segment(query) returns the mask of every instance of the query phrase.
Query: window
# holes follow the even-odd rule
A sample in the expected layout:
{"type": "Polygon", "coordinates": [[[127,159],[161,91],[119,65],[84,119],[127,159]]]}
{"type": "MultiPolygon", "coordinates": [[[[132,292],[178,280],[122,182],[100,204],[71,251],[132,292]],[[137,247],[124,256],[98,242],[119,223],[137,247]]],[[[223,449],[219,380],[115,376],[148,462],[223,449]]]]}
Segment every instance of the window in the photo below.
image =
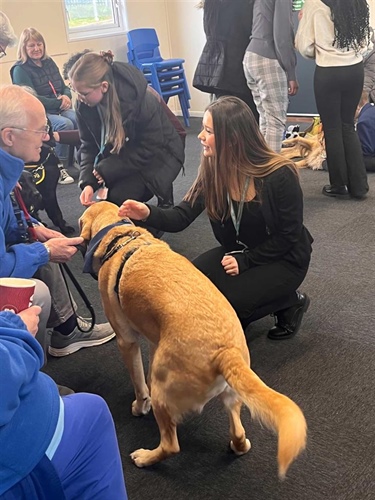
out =
{"type": "Polygon", "coordinates": [[[65,8],[66,27],[69,41],[121,34],[125,33],[125,13],[124,0],[64,0],[65,8]]]}

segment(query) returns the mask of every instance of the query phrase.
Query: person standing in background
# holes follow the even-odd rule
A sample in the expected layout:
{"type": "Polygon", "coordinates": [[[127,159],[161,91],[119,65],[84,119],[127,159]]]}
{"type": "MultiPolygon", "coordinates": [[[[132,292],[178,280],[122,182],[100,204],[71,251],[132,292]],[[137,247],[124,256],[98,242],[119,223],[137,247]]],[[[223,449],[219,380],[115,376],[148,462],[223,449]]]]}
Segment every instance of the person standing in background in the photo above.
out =
{"type": "MultiPolygon", "coordinates": [[[[73,130],[78,128],[76,118],[75,112],[72,108],[72,96],[69,87],[64,83],[58,67],[51,57],[47,54],[45,41],[43,36],[35,28],[25,28],[21,34],[17,54],[17,62],[12,67],[10,71],[12,82],[17,85],[28,86],[35,90],[37,98],[42,102],[52,126],[53,131],[73,130]]],[[[67,171],[69,155],[69,146],[64,144],[56,144],[56,153],[60,160],[64,168],[60,170],[60,184],[66,184],[73,183],[74,180],[67,171]]]]}
{"type": "Polygon", "coordinates": [[[298,84],[295,73],[296,61],[292,15],[292,2],[284,0],[254,0],[251,38],[247,48],[243,62],[244,70],[248,85],[251,91],[260,116],[259,123],[260,129],[270,148],[276,152],[280,152],[286,124],[289,99],[288,95],[294,96],[298,90],[298,84]]]}
{"type": "Polygon", "coordinates": [[[363,89],[364,79],[364,66],[361,51],[369,42],[370,35],[369,20],[369,8],[366,0],[306,0],[302,9],[296,37],[296,46],[301,55],[307,58],[315,58],[316,66],[314,77],[314,89],[317,108],[323,124],[330,184],[323,187],[323,194],[327,196],[348,198],[348,194],[357,199],[364,198],[369,188],[359,139],[354,124],[355,113],[363,89]]]}
{"type": "Polygon", "coordinates": [[[235,96],[246,102],[258,122],[259,116],[252,94],[247,85],[242,63],[251,33],[254,0],[206,0],[202,0],[198,6],[203,9],[203,19],[206,42],[199,60],[193,79],[193,86],[199,90],[213,95],[217,98],[227,95],[235,96]]]}

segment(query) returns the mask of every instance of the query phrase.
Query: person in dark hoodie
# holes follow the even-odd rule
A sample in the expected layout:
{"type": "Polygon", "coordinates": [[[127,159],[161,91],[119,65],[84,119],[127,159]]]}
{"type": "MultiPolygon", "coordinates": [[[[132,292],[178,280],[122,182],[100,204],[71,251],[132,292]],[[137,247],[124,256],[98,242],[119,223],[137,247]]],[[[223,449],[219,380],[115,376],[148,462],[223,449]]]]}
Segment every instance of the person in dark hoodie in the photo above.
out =
{"type": "Polygon", "coordinates": [[[80,199],[83,206],[90,206],[94,201],[94,192],[104,185],[107,190],[106,199],[119,205],[129,197],[141,201],[148,201],[155,195],[160,206],[173,205],[173,181],[183,167],[184,157],[184,148],[178,133],[166,114],[158,98],[148,90],[147,81],[139,70],[128,63],[114,62],[112,52],[93,53],[89,52],[78,59],[68,73],[72,90],[77,93],[78,102],[76,113],[82,145],[80,149],[80,172],[79,185],[82,190],[80,199]]]}

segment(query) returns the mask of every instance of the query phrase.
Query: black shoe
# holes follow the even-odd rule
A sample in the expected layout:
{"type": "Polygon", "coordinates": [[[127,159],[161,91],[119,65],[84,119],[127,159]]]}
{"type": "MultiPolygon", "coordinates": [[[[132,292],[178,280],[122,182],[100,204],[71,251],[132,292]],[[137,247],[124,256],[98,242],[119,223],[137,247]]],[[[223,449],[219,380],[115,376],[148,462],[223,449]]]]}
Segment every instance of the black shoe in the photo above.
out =
{"type": "Polygon", "coordinates": [[[325,185],[322,190],[322,193],[327,196],[333,197],[344,198],[349,198],[349,192],[347,186],[343,185],[345,186],[334,187],[330,185],[325,185]]]}
{"type": "Polygon", "coordinates": [[[310,299],[307,295],[297,291],[298,300],[296,305],[284,310],[275,313],[276,321],[275,326],[270,329],[268,333],[268,338],[275,340],[288,339],[294,336],[298,331],[301,325],[302,319],[304,314],[308,309],[310,303],[310,299]]]}

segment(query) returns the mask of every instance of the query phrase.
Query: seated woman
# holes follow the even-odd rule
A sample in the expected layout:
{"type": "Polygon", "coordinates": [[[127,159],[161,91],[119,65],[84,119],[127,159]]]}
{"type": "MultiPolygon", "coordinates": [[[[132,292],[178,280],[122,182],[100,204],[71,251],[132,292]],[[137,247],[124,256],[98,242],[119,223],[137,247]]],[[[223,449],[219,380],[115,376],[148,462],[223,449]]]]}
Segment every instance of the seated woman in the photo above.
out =
{"type": "Polygon", "coordinates": [[[44,361],[43,350],[34,337],[37,332],[41,307],[34,306],[16,315],[10,312],[0,312],[0,442],[0,499],[7,500],[52,499],[57,500],[80,498],[103,498],[123,500],[127,499],[121,460],[112,416],[104,400],[97,395],[81,393],[61,398],[56,385],[49,376],[39,371],[44,361]]]}
{"type": "MultiPolygon", "coordinates": [[[[18,47],[17,58],[17,62],[12,67],[10,71],[11,77],[14,84],[27,86],[33,88],[37,96],[44,106],[48,117],[52,125],[53,131],[60,131],[77,129],[76,115],[72,107],[71,93],[69,87],[64,83],[58,67],[51,57],[48,56],[45,41],[42,35],[38,31],[33,28],[27,28],[21,34],[18,47]]],[[[70,177],[66,169],[68,165],[69,151],[69,145],[57,144],[56,149],[56,153],[63,165],[65,171],[60,172],[64,184],[74,182],[74,179],[70,177]]]]}
{"type": "Polygon", "coordinates": [[[81,141],[80,156],[80,177],[79,184],[82,190],[80,200],[85,207],[93,203],[94,192],[104,184],[108,190],[107,200],[119,205],[130,197],[140,201],[147,201],[155,195],[158,199],[159,205],[173,205],[173,196],[172,183],[183,167],[184,157],[184,146],[174,126],[165,111],[158,97],[148,91],[147,81],[142,73],[132,65],[120,62],[113,62],[113,54],[109,52],[98,54],[89,52],[79,57],[68,73],[72,88],[77,93],[78,103],[76,112],[81,141]]]}
{"type": "Polygon", "coordinates": [[[119,215],[146,222],[148,226],[164,231],[177,232],[187,227],[206,208],[214,234],[220,245],[195,259],[194,264],[212,281],[231,303],[245,328],[249,323],[272,313],[276,314],[276,325],[267,333],[270,339],[286,339],[296,334],[310,302],[308,296],[296,290],[306,276],[310,260],[312,237],[303,224],[303,200],[297,172],[293,163],[269,149],[248,106],[237,97],[222,97],[208,106],[203,119],[203,130],[198,136],[204,148],[197,178],[181,203],[173,208],[164,210],[131,200],[125,201],[119,211],[119,215]]]}

